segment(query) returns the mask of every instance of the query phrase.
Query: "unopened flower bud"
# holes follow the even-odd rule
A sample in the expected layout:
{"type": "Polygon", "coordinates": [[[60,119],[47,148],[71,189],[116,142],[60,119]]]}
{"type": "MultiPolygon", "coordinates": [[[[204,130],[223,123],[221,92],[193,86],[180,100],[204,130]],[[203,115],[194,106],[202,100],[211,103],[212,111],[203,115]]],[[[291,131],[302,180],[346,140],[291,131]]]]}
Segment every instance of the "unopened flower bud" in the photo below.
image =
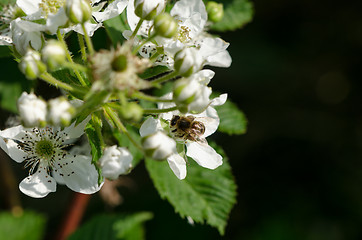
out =
{"type": "Polygon", "coordinates": [[[197,95],[199,91],[200,85],[197,81],[193,81],[190,79],[186,78],[182,78],[178,80],[177,80],[174,85],[173,96],[175,102],[179,105],[187,105],[193,102],[197,96],[197,95]]]}
{"type": "Polygon", "coordinates": [[[99,160],[100,165],[102,169],[102,175],[107,178],[113,180],[118,179],[119,175],[126,174],[131,170],[133,157],[129,151],[126,148],[122,147],[118,147],[115,145],[110,147],[105,147],[103,155],[99,160]]]}
{"type": "Polygon", "coordinates": [[[50,40],[42,50],[42,61],[46,64],[49,69],[53,70],[62,65],[66,60],[66,53],[64,48],[61,43],[55,40],[50,40]]]}
{"type": "Polygon", "coordinates": [[[38,98],[35,94],[31,93],[29,94],[25,92],[23,92],[21,96],[19,98],[17,104],[18,104],[18,108],[19,114],[22,120],[25,127],[43,127],[46,125],[46,121],[47,107],[46,102],[38,98]]]}
{"type": "Polygon", "coordinates": [[[49,108],[48,119],[53,125],[58,126],[69,126],[73,117],[75,113],[75,108],[71,105],[67,99],[63,97],[58,97],[60,98],[56,98],[49,101],[49,108]]]}
{"type": "Polygon", "coordinates": [[[67,15],[70,21],[75,24],[87,22],[91,17],[92,15],[92,9],[90,5],[90,1],[84,0],[68,0],[66,1],[65,10],[67,15]]]}
{"type": "Polygon", "coordinates": [[[41,57],[39,53],[33,50],[28,50],[25,55],[21,60],[19,67],[20,69],[28,79],[33,80],[37,78],[39,76],[46,70],[46,66],[41,62],[41,57]]]}
{"type": "Polygon", "coordinates": [[[120,113],[123,119],[127,120],[131,120],[137,122],[139,122],[141,119],[143,115],[143,108],[138,104],[134,102],[129,102],[131,103],[128,103],[124,106],[121,108],[120,113]]]}
{"type": "Polygon", "coordinates": [[[142,145],[146,153],[146,155],[156,160],[164,160],[172,154],[176,152],[176,141],[169,137],[164,133],[160,131],[158,131],[154,133],[146,136],[142,138],[142,145]]]}
{"type": "Polygon", "coordinates": [[[202,58],[201,56],[196,49],[192,48],[186,48],[182,50],[181,50],[175,54],[174,61],[174,67],[178,74],[185,77],[189,77],[192,73],[196,72],[201,68],[202,64],[202,58]]]}
{"type": "Polygon", "coordinates": [[[209,2],[207,2],[206,8],[208,15],[208,19],[213,22],[217,22],[221,21],[224,15],[223,3],[218,3],[211,1],[209,2]]]}
{"type": "Polygon", "coordinates": [[[157,16],[154,21],[154,28],[157,34],[161,36],[166,38],[170,38],[174,36],[177,33],[178,29],[178,25],[177,23],[170,14],[166,13],[162,13],[157,16]]]}
{"type": "Polygon", "coordinates": [[[154,18],[163,11],[166,5],[166,1],[164,0],[135,0],[134,5],[135,3],[135,14],[142,19],[148,20],[152,20],[154,18]]]}

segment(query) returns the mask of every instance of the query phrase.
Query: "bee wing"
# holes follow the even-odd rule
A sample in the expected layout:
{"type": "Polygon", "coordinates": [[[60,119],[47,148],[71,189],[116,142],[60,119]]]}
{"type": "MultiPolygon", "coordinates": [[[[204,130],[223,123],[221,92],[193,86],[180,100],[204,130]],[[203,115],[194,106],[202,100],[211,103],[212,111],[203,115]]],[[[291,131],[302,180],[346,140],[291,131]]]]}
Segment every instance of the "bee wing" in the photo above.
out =
{"type": "Polygon", "coordinates": [[[201,145],[205,146],[209,145],[208,144],[207,140],[203,137],[198,137],[194,139],[196,140],[196,142],[201,145]]]}
{"type": "Polygon", "coordinates": [[[212,134],[217,130],[219,123],[219,119],[207,117],[197,117],[195,120],[203,123],[205,127],[205,132],[203,136],[206,137],[207,137],[212,134]]]}

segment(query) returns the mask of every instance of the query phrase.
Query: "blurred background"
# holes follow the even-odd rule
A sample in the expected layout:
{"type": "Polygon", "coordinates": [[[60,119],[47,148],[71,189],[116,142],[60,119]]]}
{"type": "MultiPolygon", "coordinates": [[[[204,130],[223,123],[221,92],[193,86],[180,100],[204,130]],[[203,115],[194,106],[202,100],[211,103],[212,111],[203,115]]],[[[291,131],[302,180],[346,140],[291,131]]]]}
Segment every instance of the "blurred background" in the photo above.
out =
{"type": "MultiPolygon", "coordinates": [[[[119,189],[124,202],[114,210],[123,212],[154,211],[154,219],[146,223],[147,239],[187,239],[306,240],[353,240],[362,239],[362,87],[361,76],[362,36],[362,1],[316,1],[310,0],[298,1],[282,0],[264,1],[254,0],[255,13],[253,21],[238,31],[221,34],[222,38],[231,43],[229,51],[233,58],[233,65],[227,69],[215,69],[216,75],[211,84],[215,90],[229,93],[229,97],[243,110],[249,121],[248,132],[241,136],[215,135],[214,140],[221,144],[229,157],[238,186],[238,202],[231,213],[225,236],[221,237],[214,228],[198,224],[193,226],[177,215],[167,201],[161,200],[142,164],[123,180],[124,184],[119,189]]],[[[43,213],[47,218],[47,236],[58,228],[72,193],[65,187],[58,186],[58,191],[43,199],[33,199],[21,194],[23,207],[43,213]]],[[[0,86],[22,76],[15,63],[5,59],[0,59],[1,80],[0,86]]],[[[90,201],[84,220],[98,212],[113,211],[104,206],[99,196],[95,194],[90,201]]],[[[18,183],[27,174],[19,163],[9,162],[19,178],[18,183]]],[[[2,129],[11,112],[1,109],[0,114],[2,129]]],[[[43,87],[41,83],[36,90],[47,97],[54,97],[58,92],[42,92],[43,87]]],[[[2,102],[16,97],[10,93],[0,96],[2,102]]],[[[0,199],[0,209],[6,209],[6,203],[0,199]]],[[[29,82],[23,80],[23,86],[28,87],[29,82]]]]}

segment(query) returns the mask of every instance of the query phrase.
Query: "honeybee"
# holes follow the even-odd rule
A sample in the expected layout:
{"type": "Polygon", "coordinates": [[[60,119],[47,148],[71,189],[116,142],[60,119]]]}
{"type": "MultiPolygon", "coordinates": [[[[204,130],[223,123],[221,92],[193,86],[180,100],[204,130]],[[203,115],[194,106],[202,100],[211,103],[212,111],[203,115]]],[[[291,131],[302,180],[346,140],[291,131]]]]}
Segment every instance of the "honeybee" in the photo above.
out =
{"type": "Polygon", "coordinates": [[[199,118],[195,118],[195,117],[191,115],[187,116],[174,115],[171,120],[170,123],[170,129],[175,138],[177,138],[185,141],[188,140],[197,142],[201,144],[207,144],[207,143],[206,139],[202,136],[205,132],[205,126],[203,122],[199,121],[199,118]]]}

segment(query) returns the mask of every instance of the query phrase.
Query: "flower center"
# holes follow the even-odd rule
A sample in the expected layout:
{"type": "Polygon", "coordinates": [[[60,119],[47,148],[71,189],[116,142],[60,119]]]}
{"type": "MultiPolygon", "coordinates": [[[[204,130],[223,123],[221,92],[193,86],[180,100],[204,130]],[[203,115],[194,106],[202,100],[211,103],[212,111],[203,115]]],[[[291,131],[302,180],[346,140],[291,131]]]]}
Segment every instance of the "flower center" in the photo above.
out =
{"type": "Polygon", "coordinates": [[[180,26],[180,28],[178,30],[178,34],[176,34],[176,38],[180,41],[184,43],[185,42],[187,42],[191,40],[190,33],[191,29],[186,26],[180,26]]]}
{"type": "Polygon", "coordinates": [[[52,142],[46,139],[42,139],[36,143],[35,149],[35,153],[39,155],[40,157],[45,158],[49,158],[55,153],[55,149],[52,142]]]}
{"type": "Polygon", "coordinates": [[[118,56],[114,58],[114,59],[111,64],[112,65],[112,69],[117,72],[121,72],[125,70],[127,67],[127,57],[124,55],[122,54],[118,56]]]}
{"type": "Polygon", "coordinates": [[[46,19],[47,18],[49,14],[56,14],[59,9],[60,8],[64,6],[65,2],[65,0],[42,0],[42,2],[38,4],[41,9],[43,14],[44,15],[46,19]]]}

